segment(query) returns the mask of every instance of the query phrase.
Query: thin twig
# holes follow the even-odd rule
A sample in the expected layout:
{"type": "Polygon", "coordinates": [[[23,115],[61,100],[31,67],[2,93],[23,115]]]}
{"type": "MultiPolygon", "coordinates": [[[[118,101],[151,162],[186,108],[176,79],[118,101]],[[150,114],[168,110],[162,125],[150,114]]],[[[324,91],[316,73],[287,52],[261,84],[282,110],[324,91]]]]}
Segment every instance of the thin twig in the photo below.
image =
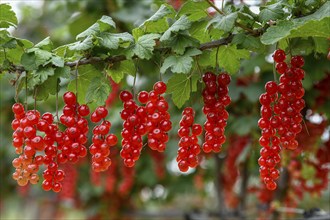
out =
{"type": "Polygon", "coordinates": [[[217,9],[216,5],[213,4],[210,0],[206,0],[207,3],[214,9],[219,13],[222,15],[225,15],[225,13],[218,8],[217,9]]]}

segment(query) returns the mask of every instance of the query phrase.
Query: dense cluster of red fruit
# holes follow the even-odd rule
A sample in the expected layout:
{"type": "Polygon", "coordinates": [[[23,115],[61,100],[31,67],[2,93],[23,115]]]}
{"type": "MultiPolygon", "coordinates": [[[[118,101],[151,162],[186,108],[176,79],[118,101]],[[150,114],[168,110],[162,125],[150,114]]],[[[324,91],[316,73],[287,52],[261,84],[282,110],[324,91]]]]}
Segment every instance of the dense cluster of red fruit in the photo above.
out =
{"type": "Polygon", "coordinates": [[[227,120],[229,115],[225,108],[225,107],[229,105],[231,101],[230,97],[228,95],[228,86],[232,78],[226,73],[220,73],[217,77],[214,73],[208,72],[203,75],[203,80],[206,87],[203,89],[202,94],[204,102],[203,112],[206,116],[207,120],[204,124],[205,134],[205,141],[202,146],[202,148],[205,153],[214,152],[221,152],[222,144],[226,142],[226,138],[224,134],[224,130],[227,124],[227,120]]]}
{"type": "MultiPolygon", "coordinates": [[[[15,117],[11,124],[14,131],[12,144],[15,148],[16,153],[21,155],[19,157],[14,159],[12,163],[16,169],[13,174],[13,178],[17,181],[20,186],[25,186],[30,182],[31,184],[35,184],[39,182],[39,177],[37,173],[39,169],[39,166],[43,164],[43,156],[36,156],[36,153],[44,150],[45,146],[42,137],[37,134],[38,127],[40,119],[40,113],[37,111],[33,111],[31,110],[26,112],[23,105],[19,103],[16,103],[11,107],[15,117]]],[[[51,129],[55,129],[52,126],[51,129]]]]}
{"type": "Polygon", "coordinates": [[[304,94],[304,90],[301,82],[305,74],[301,68],[304,64],[304,59],[300,56],[293,56],[289,64],[285,62],[286,56],[285,52],[282,50],[278,50],[274,53],[273,58],[276,63],[276,70],[281,75],[279,84],[273,81],[266,82],[265,88],[266,92],[260,95],[259,99],[261,106],[261,117],[257,124],[261,130],[262,135],[259,140],[259,142],[262,147],[260,154],[261,156],[258,161],[260,167],[259,171],[261,177],[269,190],[274,190],[277,186],[275,180],[279,178],[279,171],[275,168],[280,162],[280,156],[281,146],[285,148],[293,150],[299,146],[295,136],[302,131],[302,127],[301,123],[302,119],[300,112],[305,106],[305,102],[302,98],[304,94]]]}
{"type": "Polygon", "coordinates": [[[89,150],[92,155],[92,169],[96,172],[106,171],[111,164],[111,160],[108,156],[110,155],[110,148],[116,145],[118,141],[116,135],[110,133],[111,125],[110,121],[104,119],[108,116],[108,110],[103,106],[98,106],[95,110],[91,115],[91,121],[95,123],[102,121],[100,124],[95,126],[93,130],[92,144],[89,148],[89,150]]]}
{"type": "Polygon", "coordinates": [[[176,159],[177,160],[180,171],[185,172],[187,171],[189,167],[194,168],[198,165],[198,156],[201,151],[200,146],[198,143],[198,136],[202,134],[203,130],[201,125],[194,123],[195,111],[190,107],[186,107],[182,113],[182,117],[180,121],[180,128],[178,132],[180,139],[179,144],[178,155],[176,159]]]}
{"type": "MultiPolygon", "coordinates": [[[[76,96],[73,92],[66,92],[63,96],[63,100],[65,104],[58,122],[54,122],[54,118],[52,114],[48,112],[42,115],[36,110],[25,111],[24,106],[19,103],[15,103],[12,108],[15,118],[12,123],[12,128],[15,130],[13,136],[13,145],[16,149],[16,153],[21,155],[12,161],[16,170],[12,177],[22,186],[29,182],[35,184],[39,181],[39,177],[37,173],[41,165],[48,167],[43,172],[43,179],[42,188],[47,191],[52,190],[55,192],[61,191],[62,187],[61,183],[64,179],[66,173],[59,167],[67,162],[76,163],[81,158],[87,156],[86,144],[88,139],[87,135],[89,130],[88,126],[88,122],[84,117],[88,116],[90,112],[88,105],[79,105],[76,96]],[[60,123],[66,128],[63,132],[59,128],[60,123]]],[[[117,137],[111,134],[107,135],[110,128],[110,122],[103,120],[102,124],[97,126],[93,129],[94,135],[93,137],[94,147],[90,147],[92,155],[93,165],[94,170],[102,171],[106,169],[111,162],[105,158],[109,153],[109,146],[114,146],[117,142],[117,137]]],[[[95,112],[91,115],[91,121],[96,122],[107,116],[107,110],[103,107],[98,107],[95,112]]]]}
{"type": "Polygon", "coordinates": [[[120,153],[121,156],[124,160],[124,164],[128,167],[132,167],[139,158],[143,147],[143,136],[147,134],[148,140],[147,144],[150,148],[157,151],[162,152],[166,149],[166,144],[168,141],[168,136],[167,132],[172,128],[172,124],[170,120],[170,115],[168,112],[168,104],[162,95],[166,92],[166,84],[163,82],[156,82],[153,87],[153,90],[149,92],[141,91],[138,95],[138,100],[142,105],[140,106],[134,101],[132,93],[123,90],[120,94],[120,98],[123,103],[124,108],[120,115],[123,120],[124,120],[123,127],[121,134],[123,138],[122,143],[122,149],[120,153]]]}

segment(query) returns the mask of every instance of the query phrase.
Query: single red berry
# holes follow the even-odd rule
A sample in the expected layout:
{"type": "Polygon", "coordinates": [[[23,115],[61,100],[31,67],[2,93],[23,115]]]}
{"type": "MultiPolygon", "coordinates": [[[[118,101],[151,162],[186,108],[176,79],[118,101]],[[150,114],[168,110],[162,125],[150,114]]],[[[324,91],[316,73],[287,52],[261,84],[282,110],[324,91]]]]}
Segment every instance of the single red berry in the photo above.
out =
{"type": "Polygon", "coordinates": [[[132,93],[131,93],[127,91],[122,91],[120,94],[120,100],[124,102],[128,101],[133,98],[133,97],[132,93]]]}
{"type": "Polygon", "coordinates": [[[89,107],[87,106],[89,105],[84,104],[82,106],[81,104],[78,108],[78,111],[79,115],[83,116],[84,117],[89,115],[90,111],[89,107]]]}
{"type": "Polygon", "coordinates": [[[270,81],[265,84],[265,88],[266,92],[270,95],[273,95],[277,92],[278,88],[277,83],[273,81],[270,81]]]}
{"type": "Polygon", "coordinates": [[[224,86],[228,86],[231,81],[231,78],[229,74],[224,72],[224,73],[219,74],[217,77],[218,86],[219,85],[224,86]]]}
{"type": "Polygon", "coordinates": [[[12,110],[15,115],[20,115],[24,113],[24,106],[20,103],[16,103],[12,106],[12,110]]]}
{"type": "Polygon", "coordinates": [[[77,103],[76,96],[73,92],[67,91],[69,92],[64,93],[63,98],[64,102],[68,105],[72,105],[71,106],[76,104],[77,103]]]}
{"type": "Polygon", "coordinates": [[[157,94],[161,94],[165,93],[165,92],[167,88],[166,84],[164,82],[160,81],[158,82],[156,82],[153,87],[153,89],[157,94]]]}
{"type": "Polygon", "coordinates": [[[139,91],[138,98],[139,102],[143,104],[147,103],[149,98],[149,93],[145,91],[141,91],[140,93],[139,91]]]}
{"type": "Polygon", "coordinates": [[[99,106],[99,108],[98,106],[94,112],[98,115],[97,116],[102,119],[103,118],[105,118],[108,114],[108,109],[107,111],[106,107],[103,106],[99,106]]]}
{"type": "Polygon", "coordinates": [[[292,57],[290,62],[293,67],[300,68],[304,65],[304,60],[302,56],[294,56],[292,57]]]}
{"type": "Polygon", "coordinates": [[[286,59],[286,55],[284,51],[280,49],[276,50],[273,56],[274,61],[277,63],[282,62],[286,59]]]}

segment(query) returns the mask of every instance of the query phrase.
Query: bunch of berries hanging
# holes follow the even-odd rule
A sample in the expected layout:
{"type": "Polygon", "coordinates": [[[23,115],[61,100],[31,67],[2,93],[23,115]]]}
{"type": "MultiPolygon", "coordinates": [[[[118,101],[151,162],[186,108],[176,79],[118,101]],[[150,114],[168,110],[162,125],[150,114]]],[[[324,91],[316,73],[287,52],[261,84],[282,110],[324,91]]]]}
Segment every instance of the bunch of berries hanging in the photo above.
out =
{"type": "Polygon", "coordinates": [[[121,134],[123,138],[122,143],[122,149],[120,153],[121,156],[124,160],[124,164],[129,167],[134,166],[136,161],[139,159],[143,145],[142,137],[147,134],[148,140],[148,146],[152,149],[161,152],[165,150],[168,140],[168,136],[167,132],[171,129],[172,125],[170,121],[170,116],[168,112],[168,104],[162,95],[166,90],[166,84],[163,82],[156,82],[153,87],[154,90],[150,91],[151,92],[141,91],[138,95],[138,100],[140,103],[145,105],[139,106],[133,99],[133,94],[127,91],[122,91],[120,94],[120,99],[124,104],[124,108],[121,114],[121,118],[124,120],[123,127],[121,134]]]}
{"type": "Polygon", "coordinates": [[[43,157],[40,155],[37,156],[36,154],[43,151],[45,146],[43,140],[41,136],[37,135],[38,125],[40,118],[40,113],[36,110],[25,111],[24,106],[20,103],[15,103],[12,108],[15,118],[12,122],[12,128],[14,131],[12,144],[15,148],[15,152],[20,156],[12,161],[15,171],[13,174],[13,178],[17,181],[18,185],[23,186],[27,185],[29,181],[32,184],[37,184],[39,181],[39,176],[37,173],[40,167],[43,163],[43,157]]]}
{"type": "Polygon", "coordinates": [[[203,99],[204,103],[203,112],[206,116],[207,120],[204,124],[205,134],[205,141],[202,146],[202,148],[205,153],[214,152],[220,152],[223,144],[226,140],[224,133],[225,128],[227,124],[227,121],[229,114],[224,108],[230,104],[231,100],[228,94],[228,86],[232,78],[226,73],[220,73],[218,76],[211,72],[206,72],[203,76],[203,80],[205,84],[205,87],[202,92],[203,99]]]}
{"type": "Polygon", "coordinates": [[[276,70],[281,75],[279,84],[273,81],[266,82],[265,88],[266,92],[260,95],[259,100],[261,105],[261,117],[257,124],[261,130],[262,135],[259,140],[259,142],[262,147],[258,162],[260,166],[259,172],[261,177],[269,190],[275,190],[277,186],[276,181],[279,177],[280,172],[276,167],[280,162],[280,158],[281,146],[287,149],[295,150],[298,146],[298,143],[296,139],[296,135],[301,132],[302,128],[301,122],[303,118],[300,112],[305,107],[305,103],[303,99],[304,91],[302,84],[302,80],[305,74],[301,68],[304,64],[304,59],[300,56],[293,56],[290,61],[290,64],[285,62],[286,58],[286,53],[282,50],[276,50],[273,56],[276,66],[276,70]]]}
{"type": "Polygon", "coordinates": [[[115,134],[110,133],[111,125],[110,121],[105,119],[108,114],[108,110],[103,106],[98,106],[95,110],[91,115],[91,121],[94,123],[98,123],[102,120],[100,124],[95,126],[93,130],[92,143],[89,150],[92,155],[92,169],[96,172],[106,171],[111,164],[111,159],[109,158],[110,152],[110,148],[116,145],[118,140],[115,134]]]}
{"type": "Polygon", "coordinates": [[[182,114],[182,118],[180,121],[180,128],[178,132],[180,139],[179,144],[178,155],[176,159],[177,160],[180,171],[185,172],[187,171],[189,167],[194,168],[198,165],[198,160],[197,156],[201,153],[200,145],[198,143],[198,136],[201,135],[203,130],[201,125],[194,123],[195,111],[190,107],[188,107],[183,110],[182,114]]]}

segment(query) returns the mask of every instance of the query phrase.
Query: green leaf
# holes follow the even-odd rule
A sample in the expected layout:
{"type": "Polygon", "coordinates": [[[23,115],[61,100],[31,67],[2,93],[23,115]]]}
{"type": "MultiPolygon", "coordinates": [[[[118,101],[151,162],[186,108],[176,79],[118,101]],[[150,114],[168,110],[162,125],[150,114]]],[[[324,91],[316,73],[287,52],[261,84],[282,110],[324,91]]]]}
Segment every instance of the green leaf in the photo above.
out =
{"type": "Polygon", "coordinates": [[[188,15],[189,20],[194,21],[200,20],[200,19],[208,16],[208,14],[207,9],[209,8],[209,4],[205,1],[200,1],[196,2],[192,1],[187,1],[181,8],[178,14],[180,16],[184,15],[188,15]]]}
{"type": "MultiPolygon", "coordinates": [[[[35,61],[37,66],[43,65],[47,63],[47,61],[51,60],[52,56],[53,55],[49,52],[45,50],[37,49],[34,51],[36,59],[35,61]]],[[[33,49],[35,49],[34,47],[33,49]]]]}
{"type": "Polygon", "coordinates": [[[273,44],[284,38],[285,38],[290,35],[290,31],[294,28],[295,24],[291,21],[280,21],[274,26],[272,26],[268,28],[266,32],[262,35],[261,40],[262,43],[268,45],[273,44]]]}
{"type": "Polygon", "coordinates": [[[146,33],[162,33],[168,29],[168,23],[166,22],[166,18],[171,17],[173,17],[175,11],[174,11],[172,7],[166,4],[163,4],[158,10],[155,14],[148,19],[142,24],[141,24],[139,28],[143,30],[146,33]]]}
{"type": "Polygon", "coordinates": [[[15,37],[16,40],[19,46],[21,47],[28,48],[26,49],[33,47],[34,44],[30,41],[25,39],[17,38],[15,37]]]}
{"type": "Polygon", "coordinates": [[[248,35],[241,33],[235,35],[232,41],[233,44],[236,44],[240,46],[245,49],[256,51],[263,51],[265,48],[263,44],[261,43],[259,38],[248,35]]]}
{"type": "Polygon", "coordinates": [[[116,25],[112,18],[108,16],[104,15],[96,22],[99,24],[99,28],[101,32],[106,31],[112,28],[116,29],[116,25]]]}
{"type": "Polygon", "coordinates": [[[49,94],[55,94],[56,92],[56,88],[58,85],[60,81],[58,78],[59,77],[51,76],[42,84],[37,87],[37,94],[36,98],[38,101],[43,100],[47,100],[49,96],[49,94]]]}
{"type": "Polygon", "coordinates": [[[34,46],[37,48],[39,48],[43,50],[50,51],[53,49],[53,44],[51,40],[50,41],[50,37],[48,37],[44,39],[34,46]]]}
{"type": "Polygon", "coordinates": [[[64,67],[62,68],[56,68],[53,76],[49,76],[47,80],[43,83],[37,87],[37,97],[36,95],[37,100],[47,100],[47,99],[49,96],[49,94],[55,95],[57,90],[58,85],[60,82],[60,78],[62,77],[66,78],[69,77],[70,72],[70,68],[68,67],[64,67]]]}
{"type": "Polygon", "coordinates": [[[103,79],[105,78],[103,77],[95,77],[91,82],[88,88],[86,95],[86,102],[94,102],[98,105],[104,105],[108,97],[111,90],[111,88],[108,81],[103,79]]]}
{"type": "Polygon", "coordinates": [[[81,33],[77,35],[76,40],[82,39],[86,37],[93,36],[91,35],[95,35],[100,31],[100,27],[98,23],[95,23],[87,29],[81,33]]]}
{"type": "Polygon", "coordinates": [[[0,28],[7,28],[11,26],[12,26],[16,27],[17,23],[18,23],[16,15],[12,10],[11,6],[8,4],[0,4],[0,28]]]}
{"type": "Polygon", "coordinates": [[[208,26],[212,24],[214,28],[222,30],[226,32],[230,32],[234,27],[236,20],[238,16],[237,12],[235,12],[224,16],[222,15],[218,15],[209,22],[208,26]]]}
{"type": "Polygon", "coordinates": [[[93,47],[93,44],[92,37],[90,36],[88,37],[82,41],[76,42],[72,44],[69,47],[70,50],[81,51],[87,50],[93,47]]]}
{"type": "Polygon", "coordinates": [[[40,68],[34,72],[34,76],[32,77],[37,78],[39,79],[39,83],[37,84],[41,84],[47,80],[49,76],[55,75],[54,74],[54,68],[50,67],[45,67],[47,68],[41,67],[43,68],[40,68]]]}
{"type": "Polygon", "coordinates": [[[52,64],[58,67],[64,67],[64,59],[61,57],[54,55],[53,55],[51,59],[52,64]]]}
{"type": "Polygon", "coordinates": [[[210,36],[206,28],[208,23],[207,21],[201,21],[197,22],[194,22],[189,30],[190,35],[194,38],[198,40],[199,40],[200,43],[203,43],[211,41],[210,36]]]}
{"type": "Polygon", "coordinates": [[[169,80],[167,84],[167,94],[172,94],[172,99],[174,104],[179,108],[181,108],[188,99],[189,101],[191,90],[191,85],[196,88],[196,84],[198,80],[198,77],[189,77],[188,75],[184,74],[174,74],[169,80]],[[189,81],[192,80],[192,82],[189,81]]]}
{"type": "Polygon", "coordinates": [[[166,43],[167,46],[171,48],[177,54],[182,55],[185,51],[187,47],[198,47],[199,43],[193,38],[185,34],[177,34],[169,39],[166,43]]]}
{"type": "Polygon", "coordinates": [[[314,44],[314,51],[318,53],[326,54],[328,53],[329,41],[325,38],[315,37],[313,38],[314,44]]]}
{"type": "MultiPolygon", "coordinates": [[[[101,77],[103,76],[102,73],[93,66],[91,65],[83,65],[78,68],[78,72],[77,85],[78,98],[78,102],[82,104],[82,103],[86,103],[86,99],[85,98],[90,84],[95,77],[101,77]]],[[[76,92],[76,83],[75,79],[72,79],[68,85],[68,90],[71,91],[76,92]]]]}
{"type": "Polygon", "coordinates": [[[104,32],[106,33],[101,33],[100,38],[100,44],[105,47],[111,49],[118,49],[120,41],[121,42],[134,42],[134,40],[133,36],[126,32],[117,34],[115,33],[110,33],[104,32]]]}
{"type": "Polygon", "coordinates": [[[119,62],[114,64],[110,69],[106,69],[107,74],[112,78],[114,82],[118,83],[123,79],[125,74],[128,74],[134,76],[135,74],[135,66],[133,62],[129,60],[124,60],[126,61],[119,62]]]}
{"type": "Polygon", "coordinates": [[[76,39],[78,40],[83,38],[90,37],[93,35],[97,35],[99,32],[103,32],[108,30],[112,28],[116,28],[116,27],[115,23],[111,17],[105,15],[100,18],[102,19],[97,20],[97,22],[92,25],[86,29],[86,30],[81,33],[77,35],[76,39]]]}
{"type": "Polygon", "coordinates": [[[330,27],[328,24],[330,23],[330,19],[329,15],[328,10],[330,6],[330,2],[329,1],[324,4],[318,10],[312,14],[302,18],[294,19],[290,21],[280,21],[275,25],[268,28],[266,32],[262,35],[261,40],[262,43],[268,45],[273,44],[281,40],[286,38],[305,37],[323,37],[328,38],[330,35],[330,27]]]}
{"type": "Polygon", "coordinates": [[[161,5],[160,7],[155,14],[154,14],[141,25],[142,26],[143,26],[147,23],[151,21],[153,21],[151,22],[157,21],[163,18],[167,15],[172,14],[174,11],[172,7],[166,4],[161,5]]]}
{"type": "Polygon", "coordinates": [[[245,58],[243,59],[248,59],[250,56],[250,54],[248,50],[242,49],[238,49],[237,50],[236,45],[228,45],[224,46],[221,46],[219,49],[218,53],[219,65],[225,69],[227,71],[232,74],[236,73],[239,69],[240,65],[240,59],[245,58]]]}
{"type": "Polygon", "coordinates": [[[17,44],[17,41],[14,39],[10,39],[10,40],[0,45],[2,46],[0,47],[12,49],[16,48],[17,44]]]}
{"type": "Polygon", "coordinates": [[[296,28],[292,30],[290,35],[289,36],[290,38],[301,37],[321,37],[328,38],[330,35],[330,16],[319,21],[315,20],[308,21],[298,25],[296,25],[296,28]]]}
{"type": "Polygon", "coordinates": [[[128,57],[133,57],[133,55],[137,55],[139,58],[143,59],[147,59],[147,60],[151,58],[153,54],[154,47],[156,44],[155,39],[159,38],[160,35],[156,34],[146,34],[148,35],[144,35],[138,38],[137,42],[128,50],[128,57]]]}
{"type": "Polygon", "coordinates": [[[261,10],[259,14],[260,20],[264,22],[271,20],[275,21],[275,20],[283,18],[284,14],[283,6],[282,2],[278,2],[278,3],[271,4],[260,8],[261,10]]]}
{"type": "Polygon", "coordinates": [[[186,30],[190,28],[191,24],[191,23],[187,16],[183,15],[165,32],[160,39],[160,41],[164,41],[169,39],[170,38],[172,33],[176,33],[182,30],[186,30]]]}
{"type": "Polygon", "coordinates": [[[165,73],[166,70],[171,67],[171,71],[175,73],[188,73],[190,70],[192,66],[193,59],[191,57],[181,56],[177,56],[174,55],[170,56],[165,59],[163,64],[160,70],[161,73],[165,73]]]}
{"type": "Polygon", "coordinates": [[[36,61],[36,55],[33,53],[24,53],[21,58],[21,63],[25,69],[29,71],[29,70],[33,70],[37,68],[36,61]]]}

